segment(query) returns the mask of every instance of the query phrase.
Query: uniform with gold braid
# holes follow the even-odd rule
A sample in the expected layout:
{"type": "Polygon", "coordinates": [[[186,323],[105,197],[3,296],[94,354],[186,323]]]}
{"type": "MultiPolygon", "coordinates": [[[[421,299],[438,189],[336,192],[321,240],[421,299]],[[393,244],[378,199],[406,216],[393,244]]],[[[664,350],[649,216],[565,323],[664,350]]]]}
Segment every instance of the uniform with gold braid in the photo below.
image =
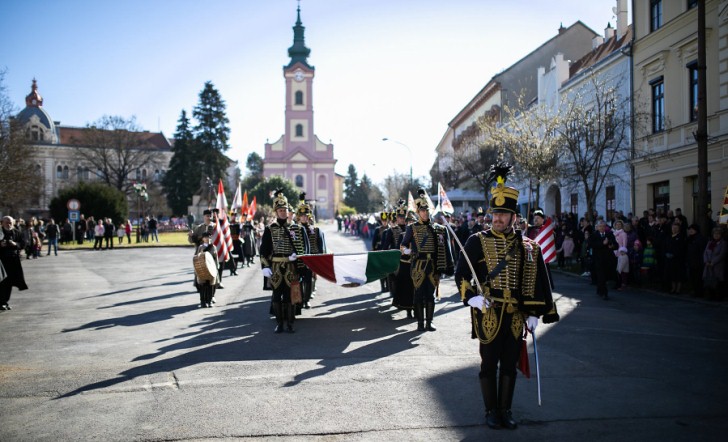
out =
{"type": "Polygon", "coordinates": [[[418,190],[419,197],[415,202],[420,220],[408,226],[400,246],[402,252],[411,251],[411,267],[410,272],[414,289],[414,309],[418,322],[418,331],[433,331],[437,330],[432,326],[435,296],[438,289],[441,274],[452,274],[452,261],[449,249],[450,241],[445,227],[430,221],[428,212],[430,208],[423,188],[418,190]]]}
{"type": "MultiPolygon", "coordinates": [[[[389,275],[389,287],[392,298],[392,306],[407,312],[407,318],[412,318],[412,311],[414,307],[414,288],[410,272],[411,268],[410,263],[411,255],[402,254],[400,260],[399,268],[394,273],[389,275]]],[[[382,243],[382,250],[400,249],[401,243],[407,228],[407,205],[405,199],[400,199],[396,210],[390,213],[390,219],[394,220],[393,225],[385,232],[382,243]]]]}
{"type": "MultiPolygon", "coordinates": [[[[296,217],[297,223],[304,237],[304,242],[308,248],[307,254],[319,254],[326,253],[326,247],[323,235],[319,228],[314,226],[313,215],[310,204],[306,200],[306,193],[304,192],[299,195],[299,205],[296,212],[296,217]]],[[[301,281],[302,307],[306,308],[310,308],[310,303],[315,287],[316,276],[309,268],[305,266],[300,267],[301,281]]]]}
{"type": "MultiPolygon", "coordinates": [[[[491,308],[471,308],[472,337],[480,340],[481,369],[479,375],[481,392],[485,403],[487,425],[492,428],[504,427],[512,429],[516,428],[516,423],[511,414],[511,404],[515,386],[516,370],[522,348],[526,320],[528,316],[542,317],[543,323],[556,322],[558,318],[540,248],[536,242],[522,236],[511,227],[518,209],[518,189],[504,186],[510,165],[493,166],[492,173],[497,185],[491,189],[490,210],[495,214],[510,214],[511,224],[497,231],[494,227],[470,236],[461,252],[467,255],[474,268],[483,293],[492,303],[491,308]],[[501,262],[505,263],[497,274],[489,276],[501,262]]],[[[465,259],[459,259],[455,275],[456,282],[463,302],[467,306],[470,299],[478,296],[477,290],[470,284],[474,283],[472,272],[465,259]]]]}

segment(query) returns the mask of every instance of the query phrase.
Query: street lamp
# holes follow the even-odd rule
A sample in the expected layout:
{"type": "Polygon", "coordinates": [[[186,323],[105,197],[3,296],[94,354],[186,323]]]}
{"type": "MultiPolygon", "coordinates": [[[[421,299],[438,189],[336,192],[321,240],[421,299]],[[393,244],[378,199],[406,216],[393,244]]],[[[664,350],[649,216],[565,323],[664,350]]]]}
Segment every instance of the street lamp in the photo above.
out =
{"type": "Polygon", "coordinates": [[[385,142],[390,141],[400,145],[404,147],[408,150],[410,157],[410,185],[413,181],[412,164],[412,160],[413,160],[411,148],[407,145],[399,141],[391,139],[385,137],[381,140],[385,142]]]}
{"type": "Polygon", "coordinates": [[[142,198],[148,202],[149,196],[147,192],[147,188],[145,183],[134,183],[133,188],[137,196],[138,204],[138,220],[136,239],[136,243],[140,243],[140,232],[142,219],[141,212],[141,202],[142,198]]]}

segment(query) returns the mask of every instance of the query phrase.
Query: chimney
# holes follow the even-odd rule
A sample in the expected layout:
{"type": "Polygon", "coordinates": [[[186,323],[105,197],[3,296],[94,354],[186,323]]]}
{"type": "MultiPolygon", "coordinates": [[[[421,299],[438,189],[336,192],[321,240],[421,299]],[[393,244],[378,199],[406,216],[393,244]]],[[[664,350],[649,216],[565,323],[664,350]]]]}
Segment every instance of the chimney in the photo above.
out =
{"type": "Polygon", "coordinates": [[[596,49],[604,43],[604,38],[601,36],[595,36],[592,40],[592,50],[596,49]]]}
{"type": "Polygon", "coordinates": [[[619,39],[627,32],[628,24],[628,17],[627,0],[616,0],[616,8],[613,9],[614,14],[616,17],[616,34],[619,39]]]}
{"type": "Polygon", "coordinates": [[[563,23],[560,23],[560,26],[558,30],[558,35],[559,35],[566,31],[566,29],[563,25],[563,23]]]}
{"type": "Polygon", "coordinates": [[[607,27],[605,29],[604,33],[604,37],[605,41],[607,41],[613,37],[615,36],[615,32],[614,28],[611,27],[611,23],[608,23],[607,27]]]}

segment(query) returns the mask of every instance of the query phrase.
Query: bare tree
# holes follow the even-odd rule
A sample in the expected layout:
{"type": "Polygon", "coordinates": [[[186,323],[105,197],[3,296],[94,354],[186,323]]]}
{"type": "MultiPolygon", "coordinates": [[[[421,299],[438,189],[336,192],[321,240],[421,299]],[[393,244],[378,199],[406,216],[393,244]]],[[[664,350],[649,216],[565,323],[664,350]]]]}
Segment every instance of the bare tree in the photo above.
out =
{"type": "Polygon", "coordinates": [[[630,175],[624,173],[625,169],[617,166],[621,164],[629,167],[636,150],[630,147],[631,127],[642,125],[646,117],[642,114],[630,115],[630,97],[620,95],[618,86],[621,82],[592,75],[581,87],[568,97],[561,109],[561,123],[557,131],[562,147],[562,160],[569,173],[562,176],[562,183],[573,191],[583,192],[587,205],[587,216],[591,217],[594,211],[597,196],[607,183],[618,181],[629,181],[630,175]]]}
{"type": "Polygon", "coordinates": [[[152,135],[148,132],[143,132],[137,125],[134,117],[128,120],[118,116],[105,116],[83,130],[80,136],[72,138],[77,157],[91,165],[91,173],[95,173],[101,180],[129,195],[136,180],[136,171],[142,166],[159,169],[163,166],[163,159],[161,154],[148,138],[152,135]]]}
{"type": "Polygon", "coordinates": [[[15,114],[15,110],[7,94],[4,81],[5,75],[5,70],[0,70],[0,212],[16,213],[25,207],[37,205],[43,186],[43,177],[29,154],[30,144],[27,140],[20,122],[12,118],[15,114]]]}
{"type": "Polygon", "coordinates": [[[559,164],[560,143],[558,130],[561,120],[559,113],[550,108],[544,103],[538,103],[527,106],[524,100],[524,95],[520,94],[514,106],[503,106],[501,123],[497,123],[493,120],[479,120],[479,127],[489,143],[499,149],[501,158],[513,164],[515,176],[528,180],[529,184],[535,185],[536,193],[535,201],[539,201],[541,183],[558,179],[562,174],[559,164]]]}

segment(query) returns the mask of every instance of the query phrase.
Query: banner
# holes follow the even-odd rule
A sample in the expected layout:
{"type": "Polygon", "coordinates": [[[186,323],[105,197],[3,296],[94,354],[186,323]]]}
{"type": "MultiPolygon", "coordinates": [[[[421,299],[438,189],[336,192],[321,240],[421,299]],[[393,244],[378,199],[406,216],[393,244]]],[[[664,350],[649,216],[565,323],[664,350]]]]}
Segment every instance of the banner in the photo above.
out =
{"type": "Polygon", "coordinates": [[[438,181],[438,204],[440,211],[446,214],[452,215],[454,212],[454,208],[447,195],[442,185],[438,181]]]}
{"type": "Polygon", "coordinates": [[[382,278],[398,269],[401,252],[397,250],[387,250],[385,251],[375,251],[363,253],[341,254],[342,255],[328,254],[304,255],[299,257],[310,270],[323,278],[342,286],[349,287],[356,287],[382,278]]]}
{"type": "Polygon", "coordinates": [[[556,260],[556,253],[554,229],[552,221],[550,217],[547,217],[538,235],[535,240],[541,248],[543,258],[545,263],[547,264],[556,260]]]}
{"type": "Polygon", "coordinates": [[[217,249],[218,257],[218,262],[224,262],[229,260],[233,247],[232,239],[227,218],[227,204],[222,179],[219,179],[216,208],[218,209],[218,216],[216,222],[216,227],[213,233],[211,240],[217,249]]]}
{"type": "Polygon", "coordinates": [[[232,205],[230,209],[232,213],[236,213],[237,210],[241,209],[243,205],[242,202],[240,194],[241,190],[240,184],[238,181],[237,189],[235,195],[233,199],[232,205]]]}

